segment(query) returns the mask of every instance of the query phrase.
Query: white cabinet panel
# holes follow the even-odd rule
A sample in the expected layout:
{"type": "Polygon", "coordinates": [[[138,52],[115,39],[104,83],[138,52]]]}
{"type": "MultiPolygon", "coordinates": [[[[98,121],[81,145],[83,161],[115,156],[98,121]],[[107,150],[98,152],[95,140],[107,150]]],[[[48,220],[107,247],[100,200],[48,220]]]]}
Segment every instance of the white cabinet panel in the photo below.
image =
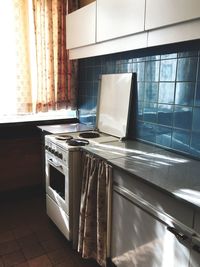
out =
{"type": "Polygon", "coordinates": [[[119,37],[132,34],[139,32],[144,31],[144,20],[145,4],[145,0],[122,0],[124,1],[118,0],[97,0],[97,42],[99,42],[119,37]]]}
{"type": "Polygon", "coordinates": [[[174,267],[179,266],[184,267],[188,267],[189,263],[189,249],[178,241],[178,239],[167,229],[166,225],[158,220],[126,198],[118,193],[114,191],[113,196],[112,238],[111,241],[111,256],[112,260],[117,267],[134,267],[138,266],[143,267],[174,267]]]}
{"type": "Polygon", "coordinates": [[[200,38],[200,18],[196,20],[190,21],[174,25],[171,25],[171,26],[158,29],[149,31],[148,34],[148,47],[160,45],[173,43],[186,41],[198,39],[200,38]]]}
{"type": "Polygon", "coordinates": [[[200,17],[200,1],[198,0],[146,0],[146,8],[145,29],[147,30],[156,28],[164,26],[181,22],[193,19],[198,18],[200,17]]]}
{"type": "Polygon", "coordinates": [[[74,12],[73,12],[66,16],[67,32],[67,49],[84,46],[91,44],[94,44],[96,40],[95,34],[96,26],[96,2],[94,2],[74,12]]]}
{"type": "Polygon", "coordinates": [[[147,47],[147,32],[143,32],[138,34],[122,37],[123,38],[114,39],[107,41],[99,43],[94,44],[94,45],[71,49],[69,52],[70,59],[87,58],[85,57],[97,56],[115,53],[127,51],[131,50],[136,49],[147,47]]]}

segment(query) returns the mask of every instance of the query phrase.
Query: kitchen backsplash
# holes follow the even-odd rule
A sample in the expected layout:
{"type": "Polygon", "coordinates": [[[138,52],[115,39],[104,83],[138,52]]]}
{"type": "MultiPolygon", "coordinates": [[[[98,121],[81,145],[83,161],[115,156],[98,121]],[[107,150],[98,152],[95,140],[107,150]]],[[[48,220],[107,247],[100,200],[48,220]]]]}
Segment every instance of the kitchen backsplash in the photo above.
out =
{"type": "Polygon", "coordinates": [[[95,124],[96,118],[96,110],[98,94],[99,77],[101,74],[135,72],[137,80],[135,84],[134,100],[131,106],[132,114],[130,123],[129,136],[134,139],[145,141],[188,154],[200,158],[200,46],[199,42],[189,43],[179,45],[174,45],[150,49],[120,53],[104,56],[83,59],[79,61],[79,110],[80,120],[85,123],[95,124]]]}

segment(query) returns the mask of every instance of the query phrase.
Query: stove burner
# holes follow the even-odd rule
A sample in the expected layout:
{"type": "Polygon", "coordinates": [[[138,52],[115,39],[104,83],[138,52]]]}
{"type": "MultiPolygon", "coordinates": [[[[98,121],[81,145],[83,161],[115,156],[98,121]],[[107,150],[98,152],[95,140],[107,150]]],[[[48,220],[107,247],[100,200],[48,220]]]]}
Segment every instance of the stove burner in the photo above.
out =
{"type": "Polygon", "coordinates": [[[83,138],[96,138],[100,137],[100,134],[96,132],[82,132],[84,133],[80,133],[79,136],[83,138]]]}
{"type": "Polygon", "coordinates": [[[65,141],[71,140],[73,137],[69,135],[65,134],[61,135],[59,135],[55,136],[55,138],[56,140],[65,141]]]}
{"type": "Polygon", "coordinates": [[[89,141],[84,139],[79,139],[81,138],[77,139],[71,139],[66,141],[68,145],[73,146],[84,146],[89,144],[89,141]]]}

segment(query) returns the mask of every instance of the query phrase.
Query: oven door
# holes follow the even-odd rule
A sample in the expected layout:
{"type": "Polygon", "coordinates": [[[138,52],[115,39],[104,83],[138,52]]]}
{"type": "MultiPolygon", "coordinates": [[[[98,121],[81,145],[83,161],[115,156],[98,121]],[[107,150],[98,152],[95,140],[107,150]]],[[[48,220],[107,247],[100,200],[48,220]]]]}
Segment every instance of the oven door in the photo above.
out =
{"type": "Polygon", "coordinates": [[[49,197],[68,215],[69,215],[69,187],[68,168],[62,162],[53,156],[46,152],[46,160],[45,158],[46,164],[45,163],[46,173],[46,192],[49,197]]]}

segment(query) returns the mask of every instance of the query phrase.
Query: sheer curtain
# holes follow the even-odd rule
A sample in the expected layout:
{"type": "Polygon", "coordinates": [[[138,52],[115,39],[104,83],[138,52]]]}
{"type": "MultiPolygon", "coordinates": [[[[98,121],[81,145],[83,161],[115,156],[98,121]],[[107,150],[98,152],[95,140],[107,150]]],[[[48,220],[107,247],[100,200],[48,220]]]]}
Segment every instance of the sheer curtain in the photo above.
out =
{"type": "MultiPolygon", "coordinates": [[[[9,115],[33,113],[41,111],[42,112],[53,110],[65,109],[76,102],[70,99],[77,94],[71,92],[71,79],[77,81],[77,72],[72,72],[68,83],[67,71],[68,61],[66,47],[66,14],[67,0],[7,0],[5,1],[0,1],[0,32],[1,36],[0,51],[0,56],[1,60],[0,65],[1,76],[0,81],[0,115],[4,114],[9,115]]],[[[76,84],[73,88],[77,90],[76,84]]]]}
{"type": "Polygon", "coordinates": [[[0,81],[0,115],[6,115],[21,114],[29,112],[32,112],[32,100],[31,81],[29,43],[29,37],[28,8],[28,0],[7,0],[5,1],[0,1],[0,33],[1,37],[0,48],[0,74],[1,72],[0,81]]]}

